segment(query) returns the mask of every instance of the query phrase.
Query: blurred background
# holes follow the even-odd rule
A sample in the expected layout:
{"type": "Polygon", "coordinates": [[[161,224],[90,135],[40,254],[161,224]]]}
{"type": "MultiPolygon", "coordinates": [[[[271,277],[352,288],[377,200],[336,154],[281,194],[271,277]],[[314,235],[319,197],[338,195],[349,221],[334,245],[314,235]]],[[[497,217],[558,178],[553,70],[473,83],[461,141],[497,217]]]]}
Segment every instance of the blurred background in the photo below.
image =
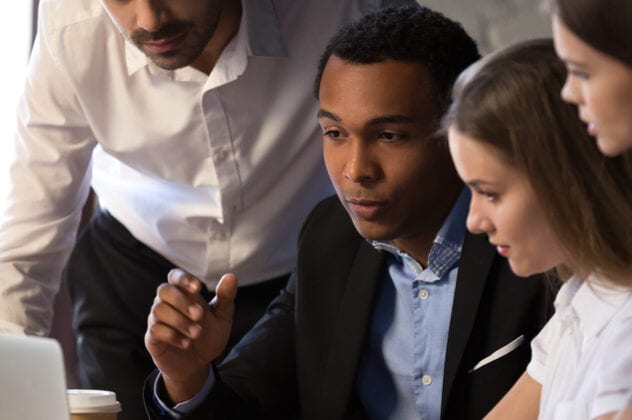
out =
{"type": "Polygon", "coordinates": [[[541,0],[426,0],[418,3],[441,12],[448,17],[457,21],[461,22],[470,35],[477,41],[482,54],[488,53],[498,48],[520,40],[551,35],[550,24],[547,16],[541,9],[541,0]]]}

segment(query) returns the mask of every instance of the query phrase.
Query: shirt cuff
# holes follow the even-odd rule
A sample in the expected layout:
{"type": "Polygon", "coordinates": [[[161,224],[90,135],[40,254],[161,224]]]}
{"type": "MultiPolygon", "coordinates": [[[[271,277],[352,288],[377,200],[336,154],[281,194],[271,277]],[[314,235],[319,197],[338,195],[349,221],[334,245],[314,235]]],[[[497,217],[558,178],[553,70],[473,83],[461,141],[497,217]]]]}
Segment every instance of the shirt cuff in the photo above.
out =
{"type": "Polygon", "coordinates": [[[163,379],[161,374],[158,374],[154,383],[153,397],[155,406],[160,410],[161,418],[168,419],[181,419],[190,414],[197,408],[198,408],[208,395],[215,384],[215,378],[212,367],[209,364],[209,373],[207,379],[199,392],[190,399],[177,404],[173,407],[171,407],[160,397],[166,393],[163,379]]]}

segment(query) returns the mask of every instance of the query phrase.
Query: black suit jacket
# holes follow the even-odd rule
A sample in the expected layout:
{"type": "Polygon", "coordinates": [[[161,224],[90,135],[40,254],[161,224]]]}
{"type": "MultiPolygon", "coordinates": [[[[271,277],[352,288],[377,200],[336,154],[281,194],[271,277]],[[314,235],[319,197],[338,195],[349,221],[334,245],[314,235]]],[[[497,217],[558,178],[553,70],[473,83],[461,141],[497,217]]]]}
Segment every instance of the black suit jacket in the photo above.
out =
{"type": "MultiPolygon", "coordinates": [[[[256,419],[265,418],[346,419],[367,418],[354,390],[358,365],[366,339],[377,290],[385,277],[385,257],[358,234],[346,212],[335,196],[318,204],[305,224],[300,239],[297,267],[285,291],[272,302],[263,318],[236,346],[221,366],[215,368],[217,383],[210,395],[190,418],[197,419],[256,419]]],[[[485,238],[467,234],[462,250],[447,347],[442,402],[442,419],[480,419],[500,399],[523,372],[530,358],[529,343],[551,315],[554,288],[541,277],[525,279],[512,274],[505,259],[498,256],[485,238]],[[477,362],[521,335],[525,340],[516,350],[481,368],[470,372],[477,362]]],[[[145,386],[146,401],[151,402],[151,386],[145,386]]],[[[147,403],[152,418],[158,416],[153,404],[147,403]]],[[[153,385],[154,373],[146,383],[153,385]]]]}

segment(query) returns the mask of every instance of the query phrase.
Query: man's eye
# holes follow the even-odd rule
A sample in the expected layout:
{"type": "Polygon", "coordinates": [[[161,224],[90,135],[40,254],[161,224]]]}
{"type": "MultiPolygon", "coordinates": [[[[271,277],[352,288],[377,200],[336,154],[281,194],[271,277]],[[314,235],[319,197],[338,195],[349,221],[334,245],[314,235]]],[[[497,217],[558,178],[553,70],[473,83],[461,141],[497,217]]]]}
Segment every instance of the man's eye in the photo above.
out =
{"type": "Polygon", "coordinates": [[[402,134],[398,133],[388,132],[384,132],[380,133],[380,138],[391,141],[396,141],[404,139],[406,136],[402,134]]]}
{"type": "Polygon", "coordinates": [[[327,130],[322,134],[326,137],[333,138],[331,139],[336,139],[342,137],[342,133],[338,130],[327,130]]]}
{"type": "Polygon", "coordinates": [[[324,138],[329,140],[330,141],[341,142],[345,140],[348,136],[349,135],[345,132],[341,130],[335,129],[326,129],[328,130],[324,130],[323,135],[324,138]]]}

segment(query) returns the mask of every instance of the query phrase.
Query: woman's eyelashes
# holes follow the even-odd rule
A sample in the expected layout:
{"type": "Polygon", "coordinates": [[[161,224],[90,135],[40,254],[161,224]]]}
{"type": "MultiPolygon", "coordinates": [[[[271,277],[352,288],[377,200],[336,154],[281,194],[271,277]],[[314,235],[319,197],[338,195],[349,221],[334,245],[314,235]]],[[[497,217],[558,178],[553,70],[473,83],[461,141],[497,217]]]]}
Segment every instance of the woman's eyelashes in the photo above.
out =
{"type": "Polygon", "coordinates": [[[496,202],[498,199],[499,195],[498,193],[487,190],[479,189],[473,189],[474,193],[480,195],[490,202],[496,202]]]}
{"type": "Polygon", "coordinates": [[[582,69],[572,67],[568,67],[567,70],[568,74],[579,79],[583,80],[587,80],[590,78],[590,74],[586,71],[582,69]]]}

